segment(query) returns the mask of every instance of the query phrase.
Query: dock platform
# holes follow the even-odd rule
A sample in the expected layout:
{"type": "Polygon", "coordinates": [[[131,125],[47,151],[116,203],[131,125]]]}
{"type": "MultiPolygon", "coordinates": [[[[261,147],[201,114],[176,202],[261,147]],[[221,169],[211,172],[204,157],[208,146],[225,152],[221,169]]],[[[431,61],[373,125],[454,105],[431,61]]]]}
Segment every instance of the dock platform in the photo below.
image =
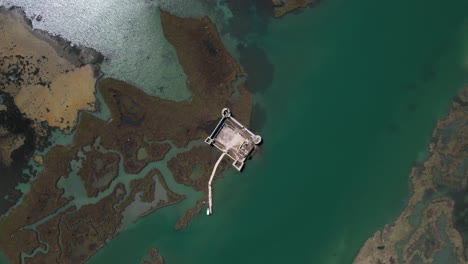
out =
{"type": "Polygon", "coordinates": [[[227,156],[233,160],[232,166],[240,172],[243,168],[246,160],[252,153],[256,146],[262,142],[261,136],[256,135],[244,126],[232,116],[230,111],[227,107],[222,110],[222,117],[213,131],[210,136],[206,138],[205,142],[210,145],[214,146],[222,152],[222,154],[214,166],[208,185],[209,202],[208,203],[207,215],[212,214],[212,182],[217,168],[221,160],[226,156],[227,156]]]}

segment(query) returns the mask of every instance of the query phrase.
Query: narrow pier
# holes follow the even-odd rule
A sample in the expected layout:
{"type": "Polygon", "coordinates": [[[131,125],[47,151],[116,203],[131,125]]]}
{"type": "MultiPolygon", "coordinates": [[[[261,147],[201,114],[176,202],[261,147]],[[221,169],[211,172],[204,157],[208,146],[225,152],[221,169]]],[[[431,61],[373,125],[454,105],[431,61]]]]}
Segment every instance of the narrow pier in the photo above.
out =
{"type": "Polygon", "coordinates": [[[239,171],[242,171],[244,164],[249,156],[253,153],[256,146],[262,142],[261,136],[254,134],[233,117],[232,116],[230,111],[227,107],[221,110],[222,117],[213,131],[205,140],[208,145],[216,147],[222,153],[215,165],[208,183],[208,198],[209,198],[207,211],[207,215],[212,215],[212,182],[218,166],[225,155],[229,157],[233,161],[232,166],[239,171]]]}
{"type": "Polygon", "coordinates": [[[212,182],[214,178],[217,168],[222,160],[226,154],[226,153],[223,152],[217,161],[214,167],[210,178],[208,184],[208,204],[207,215],[211,215],[212,213],[212,182]]]}

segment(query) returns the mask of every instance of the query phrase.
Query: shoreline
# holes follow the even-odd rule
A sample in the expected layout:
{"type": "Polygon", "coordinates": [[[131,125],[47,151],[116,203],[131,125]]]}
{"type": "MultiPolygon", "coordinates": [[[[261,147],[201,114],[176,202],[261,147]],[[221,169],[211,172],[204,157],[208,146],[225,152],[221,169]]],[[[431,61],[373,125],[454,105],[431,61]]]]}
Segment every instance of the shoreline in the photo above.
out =
{"type": "Polygon", "coordinates": [[[0,6],[0,18],[3,24],[1,28],[0,36],[8,40],[0,44],[0,92],[11,99],[9,108],[2,104],[1,112],[8,122],[15,122],[16,110],[21,116],[22,123],[11,128],[9,124],[1,124],[0,128],[7,137],[2,139],[2,145],[12,145],[10,152],[11,160],[6,157],[0,161],[1,166],[5,171],[2,187],[2,207],[0,211],[6,213],[17,203],[24,194],[16,189],[17,185],[31,180],[27,174],[32,175],[35,169],[27,165],[36,150],[40,151],[48,147],[51,127],[56,127],[65,133],[72,133],[74,129],[80,110],[93,110],[92,106],[82,100],[92,101],[94,94],[95,81],[100,74],[100,64],[104,59],[103,55],[95,50],[81,46],[75,46],[70,42],[59,36],[55,36],[45,31],[32,28],[32,21],[26,14],[22,8],[16,6],[8,7],[0,6]],[[25,138],[21,145],[14,145],[4,141],[11,137],[25,138]],[[75,89],[88,97],[70,99],[69,92],[73,93],[75,89]],[[72,79],[88,80],[86,84],[75,84],[72,79]],[[67,90],[62,87],[68,85],[73,85],[67,90]],[[29,173],[22,173],[25,168],[29,173]]]}
{"type": "MultiPolygon", "coordinates": [[[[31,191],[24,195],[23,203],[14,208],[8,215],[0,218],[0,225],[4,231],[0,239],[0,246],[13,262],[18,252],[23,252],[24,239],[31,239],[31,247],[36,244],[33,238],[27,237],[28,233],[20,234],[16,231],[25,226],[32,226],[43,220],[44,216],[62,209],[66,202],[62,196],[64,191],[49,183],[57,182],[63,177],[70,179],[69,174],[73,172],[71,167],[89,153],[79,151],[93,145],[99,137],[99,146],[104,149],[119,152],[122,158],[121,162],[126,173],[141,171],[137,163],[139,150],[146,142],[157,142],[167,138],[177,147],[185,146],[190,141],[205,138],[207,133],[218,119],[219,109],[228,106],[233,109],[241,120],[250,120],[252,97],[243,87],[239,88],[239,97],[232,98],[232,80],[243,73],[237,61],[228,53],[221,40],[215,25],[208,17],[198,19],[180,18],[163,11],[161,15],[165,35],[177,51],[179,62],[189,77],[187,85],[194,95],[191,101],[177,102],[151,96],[125,82],[112,79],[102,79],[97,87],[111,114],[111,121],[102,120],[87,112],[81,112],[74,135],[73,143],[67,146],[54,146],[43,156],[44,169],[31,184],[31,191]],[[191,47],[198,47],[196,53],[187,50],[191,47]],[[213,102],[207,108],[206,101],[213,102]],[[167,124],[163,128],[159,124],[167,124]]],[[[49,244],[51,250],[45,255],[40,254],[33,258],[37,261],[49,261],[65,260],[75,262],[90,258],[94,253],[116,235],[116,231],[121,224],[121,213],[131,202],[138,191],[152,192],[156,189],[140,181],[126,187],[119,182],[111,185],[116,186],[111,193],[95,203],[81,204],[76,210],[63,213],[39,225],[41,240],[49,244]],[[55,251],[57,234],[66,242],[55,251]],[[96,232],[88,225],[89,221],[95,226],[96,232]],[[119,204],[117,210],[112,209],[114,204],[119,204]],[[125,196],[125,204],[120,202],[125,196]]],[[[156,145],[154,151],[149,149],[155,160],[161,157],[166,152],[162,145],[156,145]]],[[[180,200],[184,197],[168,191],[168,198],[180,200]]],[[[101,161],[104,167],[113,160],[101,161]]],[[[91,166],[93,163],[80,163],[79,166],[91,166]]],[[[79,204],[81,197],[75,197],[79,204]]]]}
{"type": "Polygon", "coordinates": [[[397,263],[407,263],[419,256],[427,261],[435,259],[438,253],[449,252],[454,257],[449,260],[464,264],[466,251],[464,244],[468,241],[464,230],[464,224],[456,221],[464,209],[465,188],[467,184],[466,175],[457,175],[458,170],[463,166],[463,158],[466,153],[463,149],[467,139],[463,132],[468,126],[468,120],[465,113],[468,109],[468,86],[452,98],[451,105],[446,114],[439,119],[434,127],[428,149],[428,157],[422,162],[416,162],[412,168],[409,177],[411,184],[411,192],[407,205],[395,220],[373,234],[362,246],[354,259],[354,264],[368,264],[385,261],[397,263]],[[434,237],[434,245],[428,253],[424,251],[424,237],[434,237]],[[444,219],[443,229],[439,224],[440,219],[444,219]],[[397,254],[401,251],[402,255],[397,254]]]}
{"type": "Polygon", "coordinates": [[[87,64],[91,64],[95,67],[94,69],[97,77],[100,73],[100,67],[96,64],[101,64],[106,59],[104,55],[96,50],[82,45],[77,45],[59,35],[54,35],[44,30],[33,28],[32,19],[27,16],[23,8],[16,6],[12,6],[8,8],[0,5],[0,12],[11,12],[21,18],[23,22],[30,30],[30,32],[40,39],[51,45],[60,57],[64,58],[77,67],[81,67],[87,64]]]}

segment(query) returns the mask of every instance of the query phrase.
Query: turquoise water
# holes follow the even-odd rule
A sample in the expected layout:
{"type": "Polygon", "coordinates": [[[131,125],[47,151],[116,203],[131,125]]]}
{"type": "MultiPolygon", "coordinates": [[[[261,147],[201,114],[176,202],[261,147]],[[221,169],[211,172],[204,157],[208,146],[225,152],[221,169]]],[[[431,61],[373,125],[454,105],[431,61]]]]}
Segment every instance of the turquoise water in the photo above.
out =
{"type": "Polygon", "coordinates": [[[0,264],[8,264],[8,261],[6,257],[1,253],[0,254],[0,264]]]}
{"type": "MultiPolygon", "coordinates": [[[[214,200],[216,212],[210,218],[200,213],[185,230],[173,231],[174,223],[200,197],[168,177],[167,182],[174,191],[188,193],[189,197],[181,203],[158,210],[132,224],[95,255],[88,263],[135,263],[144,258],[149,248],[157,247],[168,263],[350,263],[365,240],[377,230],[393,220],[405,206],[410,191],[408,177],[412,162],[424,156],[435,121],[447,111],[451,99],[466,83],[468,58],[468,1],[456,0],[444,4],[434,0],[399,0],[384,4],[369,0],[363,0],[358,4],[343,0],[325,0],[316,7],[268,23],[266,31],[254,32],[265,25],[253,25],[249,39],[264,50],[274,69],[270,87],[250,87],[266,91],[255,93],[255,101],[266,114],[265,124],[259,132],[264,140],[262,151],[251,160],[242,174],[229,170],[225,178],[216,182],[214,200]]],[[[173,50],[163,41],[156,11],[145,1],[129,5],[127,0],[76,3],[65,9],[66,1],[52,1],[50,5],[17,0],[32,15],[36,9],[46,18],[37,26],[65,36],[73,41],[97,48],[113,58],[104,68],[108,75],[120,76],[150,92],[152,88],[144,85],[150,83],[174,84],[174,89],[159,95],[169,98],[180,99],[187,96],[179,66],[172,64],[164,68],[164,62],[173,58],[173,50]],[[80,16],[65,20],[67,12],[88,14],[88,20],[80,16]],[[102,21],[105,10],[113,13],[102,21]],[[54,17],[55,12],[63,12],[62,17],[54,17]],[[128,36],[139,35],[137,42],[128,36]],[[146,63],[139,63],[145,58],[150,55],[146,63]],[[83,4],[87,10],[78,12],[83,4]]],[[[156,5],[166,5],[173,10],[178,10],[179,2],[157,1],[156,5]]],[[[167,166],[155,163],[150,166],[160,167],[163,174],[170,175],[167,166]]],[[[236,40],[226,37],[230,50],[235,50],[236,40]]],[[[220,5],[218,9],[228,16],[233,15],[220,5]]],[[[201,5],[191,11],[205,13],[201,5]]],[[[68,142],[71,137],[63,137],[62,143],[68,142]]],[[[179,10],[185,12],[189,4],[179,10]]]]}
{"type": "Polygon", "coordinates": [[[140,220],[113,240],[93,257],[88,263],[132,263],[143,258],[150,247],[155,246],[169,263],[350,263],[364,241],[377,230],[393,220],[405,206],[410,191],[408,177],[413,162],[419,157],[424,156],[435,121],[447,111],[451,99],[466,83],[466,30],[468,2],[460,0],[442,4],[438,1],[400,0],[385,4],[369,0],[362,1],[358,4],[343,0],[326,0],[315,8],[269,22],[267,33],[254,39],[265,51],[274,68],[273,82],[264,93],[256,93],[256,100],[266,111],[266,124],[260,131],[264,139],[263,151],[251,160],[242,174],[232,172],[226,173],[226,178],[217,182],[214,200],[216,211],[212,216],[199,215],[188,228],[177,232],[173,230],[174,222],[190,204],[186,201],[178,205],[162,209],[140,220]]]}
{"type": "Polygon", "coordinates": [[[102,69],[106,76],[124,80],[140,87],[147,93],[174,100],[184,100],[190,98],[190,92],[185,88],[186,77],[181,67],[177,62],[177,56],[175,50],[164,37],[160,20],[159,7],[179,15],[188,16],[200,16],[207,13],[209,9],[203,1],[195,0],[160,0],[156,1],[108,0],[97,1],[91,0],[70,1],[66,0],[45,0],[41,1],[27,0],[0,0],[0,6],[19,6],[24,9],[28,17],[32,18],[38,15],[42,16],[42,21],[32,20],[33,28],[45,30],[54,35],[60,35],[75,44],[79,44],[96,49],[106,56],[106,61],[102,64],[102,69]]]}

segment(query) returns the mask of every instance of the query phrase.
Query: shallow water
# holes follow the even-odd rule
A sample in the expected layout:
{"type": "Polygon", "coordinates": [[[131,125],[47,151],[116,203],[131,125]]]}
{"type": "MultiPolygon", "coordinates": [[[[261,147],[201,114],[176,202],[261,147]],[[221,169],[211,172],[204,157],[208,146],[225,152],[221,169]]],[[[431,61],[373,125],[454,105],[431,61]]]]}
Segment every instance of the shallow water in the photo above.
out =
{"type": "MultiPolygon", "coordinates": [[[[274,75],[250,84],[263,84],[269,87],[249,87],[254,91],[258,109],[263,109],[262,126],[257,126],[264,140],[261,152],[250,161],[242,174],[229,171],[222,180],[216,181],[214,197],[215,212],[210,218],[200,213],[186,229],[176,232],[173,228],[176,221],[198,199],[197,195],[166,177],[169,187],[176,192],[191,194],[181,203],[161,209],[137,221],[92,257],[89,263],[134,263],[143,258],[150,247],[156,246],[169,263],[350,263],[365,240],[377,230],[393,220],[405,206],[409,193],[408,175],[413,162],[424,155],[435,121],[447,111],[451,99],[466,83],[468,26],[468,1],[457,0],[442,4],[434,0],[398,0],[386,5],[370,0],[364,0],[358,4],[343,0],[327,0],[296,15],[292,14],[277,20],[269,20],[267,25],[253,25],[246,44],[259,47],[266,55],[274,75]]],[[[129,11],[127,15],[151,34],[159,34],[160,29],[151,16],[139,16],[129,11]]],[[[254,57],[246,62],[250,80],[255,78],[257,62],[266,58],[254,57]]],[[[170,175],[166,166],[157,163],[163,174],[170,175]]],[[[142,41],[141,48],[153,45],[142,41]]],[[[127,67],[128,60],[118,66],[127,67]]],[[[258,23],[265,23],[260,19],[252,19],[258,23]]]]}
{"type": "Polygon", "coordinates": [[[24,0],[0,0],[0,5],[9,7],[14,6],[21,6],[30,18],[42,16],[40,21],[33,19],[33,27],[45,30],[55,35],[60,35],[75,44],[79,44],[96,49],[107,57],[102,69],[106,76],[124,80],[137,86],[150,94],[178,101],[190,98],[190,94],[185,86],[186,76],[178,62],[175,50],[164,37],[160,21],[159,7],[179,15],[199,17],[207,13],[208,8],[198,0],[158,1],[107,0],[103,1],[83,0],[76,1],[66,0],[42,0],[38,1],[24,0]]]}
{"type": "Polygon", "coordinates": [[[142,257],[151,246],[156,246],[169,263],[350,263],[365,240],[386,223],[391,222],[405,206],[409,193],[408,175],[414,160],[424,155],[435,121],[447,111],[451,99],[466,83],[465,52],[464,45],[468,32],[462,28],[466,22],[468,3],[462,0],[442,5],[436,1],[397,1],[385,6],[370,0],[366,0],[358,5],[345,0],[328,0],[314,8],[270,22],[266,33],[253,39],[266,53],[274,68],[274,75],[270,87],[256,94],[256,100],[266,113],[265,125],[260,131],[264,139],[262,154],[253,158],[240,176],[233,172],[227,173],[226,178],[217,182],[214,200],[216,211],[210,218],[200,214],[187,229],[177,232],[172,230],[174,222],[181,213],[177,205],[163,209],[137,222],[132,229],[124,232],[91,259],[90,263],[121,260],[129,262],[142,257]]]}
{"type": "Polygon", "coordinates": [[[1,253],[0,254],[0,264],[8,264],[8,262],[5,256],[1,253]]]}

